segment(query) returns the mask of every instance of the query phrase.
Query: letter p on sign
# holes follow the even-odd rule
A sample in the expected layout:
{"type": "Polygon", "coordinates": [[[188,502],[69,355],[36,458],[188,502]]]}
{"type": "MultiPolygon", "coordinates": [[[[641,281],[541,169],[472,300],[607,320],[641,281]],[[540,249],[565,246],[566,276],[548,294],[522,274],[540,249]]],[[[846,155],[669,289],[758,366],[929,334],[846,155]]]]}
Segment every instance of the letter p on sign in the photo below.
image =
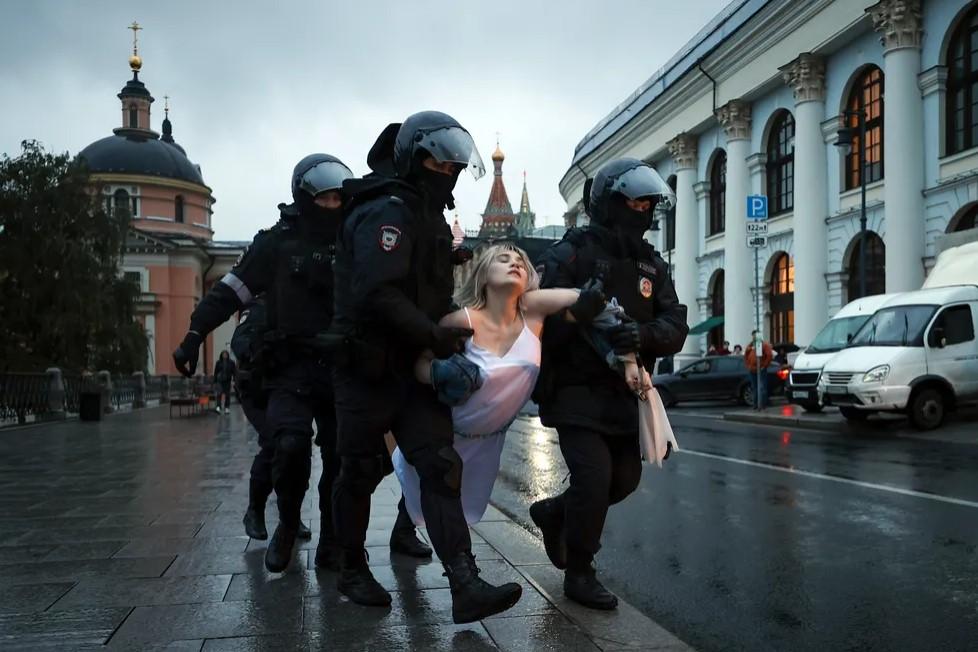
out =
{"type": "Polygon", "coordinates": [[[747,215],[748,219],[757,220],[763,220],[768,218],[768,199],[765,195],[747,196],[747,215]]]}

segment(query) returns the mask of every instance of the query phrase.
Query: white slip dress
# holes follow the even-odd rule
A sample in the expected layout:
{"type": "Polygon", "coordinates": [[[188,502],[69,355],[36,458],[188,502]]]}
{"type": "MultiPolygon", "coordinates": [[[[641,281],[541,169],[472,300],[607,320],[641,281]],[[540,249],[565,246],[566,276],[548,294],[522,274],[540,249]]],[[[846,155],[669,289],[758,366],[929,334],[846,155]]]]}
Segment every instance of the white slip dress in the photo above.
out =
{"type": "MultiPolygon", "coordinates": [[[[486,511],[493,486],[499,470],[501,454],[507,430],[529,398],[537,379],[541,357],[541,341],[528,327],[522,313],[523,329],[508,351],[501,357],[476,345],[471,337],[467,342],[463,355],[479,367],[483,383],[463,404],[453,407],[454,447],[463,462],[461,498],[464,515],[469,525],[479,522],[486,511]]],[[[420,505],[420,480],[415,468],[407,462],[400,450],[396,448],[392,457],[395,472],[400,483],[408,512],[416,526],[425,525],[420,505]]],[[[472,323],[466,307],[465,312],[470,328],[472,323]]]]}

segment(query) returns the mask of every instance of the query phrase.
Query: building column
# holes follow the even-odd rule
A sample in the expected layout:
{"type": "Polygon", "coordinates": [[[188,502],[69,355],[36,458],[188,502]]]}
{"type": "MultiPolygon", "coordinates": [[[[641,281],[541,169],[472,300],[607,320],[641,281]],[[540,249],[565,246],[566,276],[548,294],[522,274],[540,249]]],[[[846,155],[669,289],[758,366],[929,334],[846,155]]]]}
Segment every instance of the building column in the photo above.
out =
{"type": "Polygon", "coordinates": [[[867,8],[884,45],[885,100],[884,105],[884,198],[885,204],[886,292],[900,292],[919,289],[924,281],[924,208],[922,192],[924,185],[923,101],[918,79],[921,68],[922,17],[920,0],[885,0],[867,8]]]}
{"type": "Polygon", "coordinates": [[[793,222],[795,281],[794,302],[795,320],[794,343],[804,348],[810,344],[828,318],[826,278],[827,268],[827,202],[826,149],[822,132],[825,109],[825,66],[822,58],[806,53],[782,69],[784,81],[793,89],[795,101],[794,194],[793,222]]]}
{"type": "MultiPolygon", "coordinates": [[[[675,228],[675,258],[674,281],[677,293],[681,302],[687,305],[687,320],[690,327],[697,325],[701,320],[699,308],[696,301],[698,293],[698,275],[697,262],[699,242],[698,209],[695,189],[698,139],[690,134],[682,133],[668,143],[669,150],[676,164],[676,190],[677,198],[675,228]]],[[[678,357],[677,365],[700,355],[700,338],[696,336],[688,337],[678,357]]]]}
{"type": "Polygon", "coordinates": [[[746,243],[746,198],[749,193],[749,174],[747,160],[750,152],[751,105],[741,100],[732,100],[719,109],[717,115],[726,136],[727,147],[724,254],[725,284],[725,338],[733,344],[747,345],[754,326],[755,309],[752,301],[751,290],[754,285],[754,275],[752,254],[746,243]]]}

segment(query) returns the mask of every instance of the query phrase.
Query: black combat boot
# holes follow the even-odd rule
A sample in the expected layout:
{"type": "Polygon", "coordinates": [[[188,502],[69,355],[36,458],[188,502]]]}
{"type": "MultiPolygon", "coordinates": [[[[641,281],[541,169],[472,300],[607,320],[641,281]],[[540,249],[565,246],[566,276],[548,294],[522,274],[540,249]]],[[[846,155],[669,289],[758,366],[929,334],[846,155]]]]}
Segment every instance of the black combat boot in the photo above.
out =
{"type": "Polygon", "coordinates": [[[565,573],[563,588],[565,596],[577,603],[593,609],[604,610],[615,610],[618,604],[618,598],[609,591],[597,580],[595,571],[593,567],[589,566],[583,569],[568,569],[565,573]]]}
{"type": "Polygon", "coordinates": [[[337,584],[337,589],[352,601],[360,605],[386,607],[391,605],[391,596],[374,578],[367,563],[366,550],[355,554],[345,551],[342,556],[343,560],[337,584]]]}
{"type": "Polygon", "coordinates": [[[403,554],[415,558],[431,558],[433,553],[432,548],[420,540],[414,527],[407,528],[396,528],[392,530],[390,541],[390,548],[392,552],[403,554]]]}
{"type": "Polygon", "coordinates": [[[268,537],[264,516],[264,511],[254,507],[250,506],[246,512],[243,521],[247,535],[252,539],[261,540],[266,540],[268,537]]]}
{"type": "Polygon", "coordinates": [[[479,578],[480,571],[475,563],[475,559],[471,552],[465,551],[444,562],[445,574],[449,580],[451,589],[453,621],[458,624],[474,622],[507,610],[518,602],[522,593],[522,587],[516,583],[507,583],[497,587],[486,582],[479,578]]]}
{"type": "Polygon", "coordinates": [[[567,557],[566,538],[564,528],[564,513],[563,502],[555,498],[549,498],[534,503],[530,506],[529,511],[532,521],[541,529],[546,552],[553,565],[557,568],[562,570],[567,568],[567,557]]]}
{"type": "Polygon", "coordinates": [[[300,521],[298,530],[297,531],[297,538],[305,540],[310,540],[312,537],[312,532],[310,528],[300,521]]]}
{"type": "Polygon", "coordinates": [[[271,572],[283,572],[288,566],[290,562],[297,533],[297,529],[289,528],[280,523],[276,528],[268,545],[264,559],[266,568],[271,572]]]}

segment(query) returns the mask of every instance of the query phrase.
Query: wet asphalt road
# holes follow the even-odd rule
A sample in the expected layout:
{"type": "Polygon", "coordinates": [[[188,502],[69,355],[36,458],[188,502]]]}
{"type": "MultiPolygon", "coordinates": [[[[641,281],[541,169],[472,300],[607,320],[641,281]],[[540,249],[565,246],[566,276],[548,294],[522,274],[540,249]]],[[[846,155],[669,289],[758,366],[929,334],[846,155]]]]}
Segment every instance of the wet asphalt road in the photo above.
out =
{"type": "MultiPolygon", "coordinates": [[[[899,438],[877,429],[865,437],[730,423],[710,419],[674,416],[673,423],[681,450],[660,470],[646,466],[638,492],[611,510],[597,562],[601,575],[612,590],[688,643],[703,650],[978,650],[978,445],[899,438]]],[[[492,502],[535,532],[526,509],[533,500],[561,491],[566,473],[554,433],[534,420],[519,420],[509,434],[492,502]]]]}

